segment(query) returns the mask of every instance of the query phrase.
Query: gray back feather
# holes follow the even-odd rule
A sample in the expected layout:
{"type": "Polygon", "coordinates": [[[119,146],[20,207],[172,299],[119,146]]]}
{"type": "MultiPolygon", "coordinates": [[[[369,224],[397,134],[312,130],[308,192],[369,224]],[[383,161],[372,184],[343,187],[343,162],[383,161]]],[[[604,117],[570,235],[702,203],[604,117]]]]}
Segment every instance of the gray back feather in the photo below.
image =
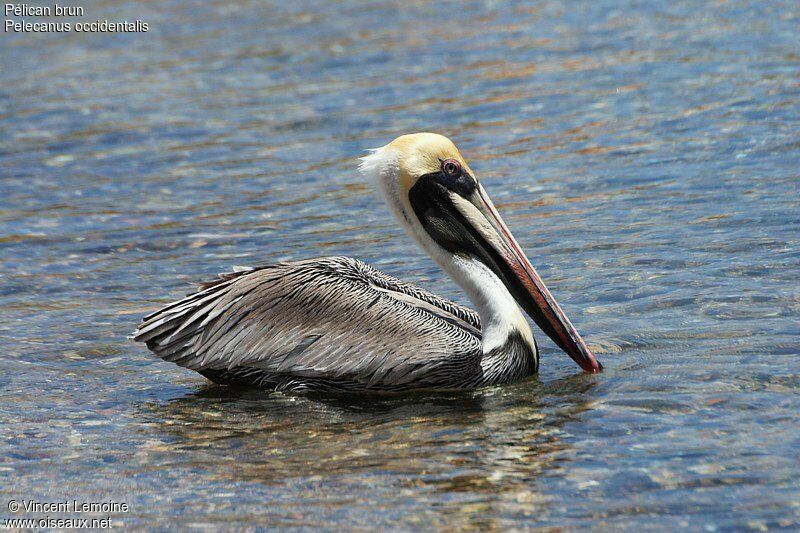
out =
{"type": "Polygon", "coordinates": [[[481,372],[480,319],[475,312],[417,287],[384,274],[355,259],[332,257],[269,265],[222,275],[218,280],[202,285],[203,290],[171,304],[145,318],[133,335],[135,340],[143,342],[161,358],[198,371],[225,371],[244,368],[271,374],[360,384],[363,388],[400,389],[406,387],[428,387],[478,379],[481,372]]]}

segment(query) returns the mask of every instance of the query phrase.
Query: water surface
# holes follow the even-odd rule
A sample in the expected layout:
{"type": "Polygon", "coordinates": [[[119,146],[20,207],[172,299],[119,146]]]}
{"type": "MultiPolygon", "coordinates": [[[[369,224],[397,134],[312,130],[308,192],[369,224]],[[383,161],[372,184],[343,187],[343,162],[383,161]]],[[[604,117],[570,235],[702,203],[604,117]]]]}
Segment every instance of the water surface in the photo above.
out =
{"type": "Polygon", "coordinates": [[[148,34],[1,35],[0,48],[0,500],[21,499],[128,502],[131,511],[114,516],[116,526],[507,527],[754,529],[800,527],[800,274],[798,270],[800,125],[800,8],[796,2],[600,2],[587,3],[300,2],[168,3],[100,2],[85,4],[87,19],[143,19],[151,25],[148,34]],[[192,284],[238,265],[326,255],[350,255],[463,302],[458,289],[410,242],[355,171],[356,157],[402,133],[430,129],[453,136],[560,303],[606,366],[602,375],[584,375],[540,333],[541,374],[520,384],[460,394],[411,396],[366,401],[225,390],[157,358],[125,339],[143,314],[189,291],[192,284]]]}

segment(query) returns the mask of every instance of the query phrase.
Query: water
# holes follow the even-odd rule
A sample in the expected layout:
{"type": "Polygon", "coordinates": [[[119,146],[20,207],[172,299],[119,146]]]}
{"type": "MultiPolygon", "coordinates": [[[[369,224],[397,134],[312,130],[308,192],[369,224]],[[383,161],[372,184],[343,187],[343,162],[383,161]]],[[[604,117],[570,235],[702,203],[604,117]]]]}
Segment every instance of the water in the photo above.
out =
{"type": "Polygon", "coordinates": [[[9,499],[124,501],[130,511],[112,516],[116,526],[548,527],[751,529],[800,527],[800,274],[798,270],[800,7],[796,2],[569,2],[460,4],[353,2],[333,6],[326,3],[86,3],[86,19],[143,19],[152,29],[146,34],[1,35],[0,40],[0,412],[0,518],[9,499]],[[540,333],[543,358],[540,376],[520,384],[455,395],[419,395],[373,401],[291,396],[213,387],[197,375],[161,361],[125,339],[142,315],[232,265],[339,254],[350,255],[464,302],[457,288],[411,243],[355,172],[355,157],[403,132],[439,131],[455,138],[529,256],[607,369],[600,375],[584,375],[540,333]]]}

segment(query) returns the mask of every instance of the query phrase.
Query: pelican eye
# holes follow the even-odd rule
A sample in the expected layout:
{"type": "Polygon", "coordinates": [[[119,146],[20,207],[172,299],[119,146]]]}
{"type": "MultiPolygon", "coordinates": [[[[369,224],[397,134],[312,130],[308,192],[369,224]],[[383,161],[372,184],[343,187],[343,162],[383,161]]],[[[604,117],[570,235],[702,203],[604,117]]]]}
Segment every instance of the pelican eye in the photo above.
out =
{"type": "Polygon", "coordinates": [[[450,178],[456,178],[460,175],[462,170],[460,162],[451,158],[449,158],[442,161],[441,166],[442,173],[446,176],[450,178]]]}

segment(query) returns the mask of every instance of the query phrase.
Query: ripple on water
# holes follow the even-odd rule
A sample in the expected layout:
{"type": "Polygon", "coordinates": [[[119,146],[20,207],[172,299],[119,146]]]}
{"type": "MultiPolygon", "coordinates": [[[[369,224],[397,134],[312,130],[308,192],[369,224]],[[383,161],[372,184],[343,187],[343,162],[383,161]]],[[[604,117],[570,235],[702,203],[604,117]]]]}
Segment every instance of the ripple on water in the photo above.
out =
{"type": "Polygon", "coordinates": [[[798,276],[797,5],[791,2],[681,3],[619,6],[606,0],[579,6],[550,1],[533,4],[345,3],[120,4],[94,6],[92,17],[150,21],[151,31],[141,35],[5,35],[0,76],[0,268],[0,424],[0,470],[15,483],[0,490],[10,498],[125,500],[132,511],[114,518],[125,526],[427,528],[798,529],[798,368],[798,276]],[[196,375],[158,361],[125,338],[141,316],[234,265],[336,254],[351,255],[463,302],[461,294],[411,243],[357,175],[355,157],[403,132],[432,129],[454,137],[555,296],[606,366],[603,375],[585,376],[541,334],[541,376],[512,386],[467,393],[385,398],[298,397],[212,387],[196,375]]]}

